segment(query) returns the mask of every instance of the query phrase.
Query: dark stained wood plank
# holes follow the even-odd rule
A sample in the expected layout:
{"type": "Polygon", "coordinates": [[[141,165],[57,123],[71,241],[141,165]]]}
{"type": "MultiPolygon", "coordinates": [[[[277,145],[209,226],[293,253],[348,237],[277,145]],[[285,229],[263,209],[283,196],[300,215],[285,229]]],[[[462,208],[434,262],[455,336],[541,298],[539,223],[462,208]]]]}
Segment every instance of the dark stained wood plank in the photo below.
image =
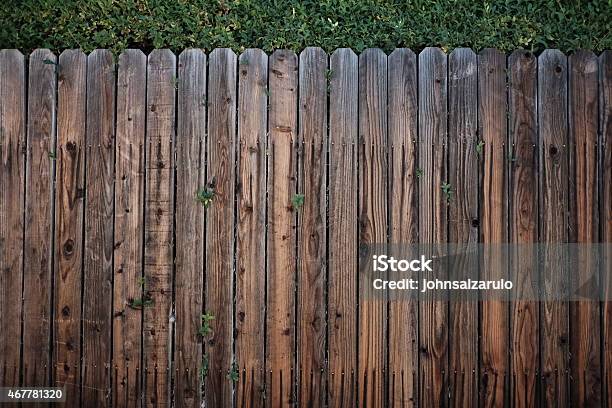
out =
{"type": "Polygon", "coordinates": [[[298,192],[304,195],[304,204],[298,211],[298,318],[298,363],[299,371],[298,382],[299,404],[303,406],[325,406],[326,392],[324,388],[326,381],[324,371],[326,367],[325,357],[326,319],[325,301],[326,281],[326,225],[327,121],[327,80],[328,56],[321,48],[308,47],[300,54],[299,69],[299,149],[298,192]]]}
{"type": "Polygon", "coordinates": [[[267,181],[268,189],[267,285],[267,324],[266,369],[269,373],[267,390],[269,405],[275,407],[288,406],[294,402],[295,336],[295,328],[296,232],[295,228],[296,220],[292,200],[296,192],[296,155],[293,147],[297,140],[297,111],[298,61],[295,53],[285,50],[276,50],[269,59],[269,116],[268,171],[267,181]]]}
{"type": "Polygon", "coordinates": [[[205,309],[215,316],[212,336],[206,343],[205,351],[208,356],[210,375],[206,377],[205,395],[207,406],[231,406],[233,384],[228,372],[232,369],[233,359],[232,353],[233,341],[233,308],[234,208],[235,186],[236,118],[236,81],[237,57],[230,49],[215,49],[209,57],[208,120],[207,178],[215,193],[213,201],[207,211],[206,220],[206,278],[205,309]]]}
{"type": "Polygon", "coordinates": [[[0,316],[0,382],[5,386],[19,386],[20,362],[21,325],[16,323],[21,321],[22,304],[21,300],[22,292],[24,228],[23,218],[24,202],[26,127],[26,105],[25,60],[23,54],[16,50],[0,50],[0,316]]]}
{"type": "MultiPolygon", "coordinates": [[[[418,108],[417,93],[417,57],[411,50],[403,48],[394,50],[388,57],[388,136],[390,148],[389,155],[389,201],[388,205],[389,219],[389,243],[405,245],[418,243],[418,231],[417,162],[416,149],[418,108]]],[[[397,300],[391,300],[389,306],[389,403],[396,407],[414,406],[418,405],[418,319],[418,303],[416,299],[407,299],[400,295],[397,300]]]]}
{"type": "MultiPolygon", "coordinates": [[[[598,58],[591,52],[577,51],[568,58],[569,80],[569,168],[570,242],[591,243],[599,241],[598,228],[597,149],[599,107],[598,102],[598,58]]],[[[590,300],[570,302],[570,379],[571,406],[602,406],[601,393],[600,314],[598,302],[590,300]]],[[[593,290],[599,291],[598,273],[595,262],[585,257],[580,262],[575,281],[581,287],[591,281],[593,290]]]]}
{"type": "Polygon", "coordinates": [[[187,407],[197,407],[201,406],[202,366],[202,347],[203,339],[199,333],[202,321],[204,283],[203,278],[204,240],[204,225],[205,209],[195,198],[198,191],[205,186],[205,152],[206,116],[206,55],[200,49],[188,49],[179,54],[178,83],[178,94],[176,151],[177,156],[176,169],[176,255],[175,302],[176,316],[175,349],[176,374],[175,381],[175,405],[187,407]]]}
{"type": "Polygon", "coordinates": [[[87,57],[81,50],[66,50],[59,57],[57,136],[57,164],[55,214],[55,262],[54,347],[54,386],[64,387],[67,405],[77,406],[79,402],[81,337],[80,333],[82,280],[83,276],[83,226],[86,136],[86,89],[87,57]]]}
{"type": "MultiPolygon", "coordinates": [[[[447,179],[448,170],[446,165],[447,147],[447,57],[439,48],[426,48],[419,56],[419,169],[421,173],[419,180],[419,242],[427,245],[433,256],[442,256],[444,248],[442,244],[447,241],[447,203],[442,188],[447,179]]],[[[445,378],[447,374],[448,340],[448,305],[443,301],[431,299],[431,294],[426,293],[420,305],[419,317],[420,349],[420,406],[439,406],[448,404],[445,378]]]]}
{"type": "MultiPolygon", "coordinates": [[[[478,110],[479,144],[477,148],[478,158],[482,171],[480,193],[481,198],[480,235],[482,241],[491,251],[485,251],[482,261],[481,277],[487,280],[508,279],[508,272],[500,257],[495,255],[501,244],[508,242],[508,215],[507,130],[506,57],[504,53],[494,49],[485,49],[478,54],[478,110]]],[[[497,300],[482,301],[481,335],[480,400],[480,406],[494,407],[505,406],[509,400],[509,360],[508,356],[509,342],[509,303],[497,300]]]]}
{"type": "MultiPolygon", "coordinates": [[[[608,50],[602,53],[599,58],[599,93],[600,115],[599,127],[600,131],[599,165],[600,191],[600,212],[599,222],[601,243],[612,243],[612,51],[608,50]]],[[[602,303],[602,316],[603,354],[604,358],[602,362],[604,371],[603,373],[604,385],[603,401],[608,404],[612,401],[612,300],[612,277],[609,271],[612,270],[612,256],[609,245],[603,255],[601,270],[601,283],[603,290],[605,302],[602,303]]]]}
{"type": "Polygon", "coordinates": [[[56,86],[56,73],[57,57],[48,50],[39,49],[30,54],[29,63],[27,152],[26,167],[25,222],[23,316],[23,386],[45,385],[49,383],[51,368],[50,352],[51,308],[52,250],[54,209],[54,192],[53,188],[56,156],[55,148],[56,86]]]}
{"type": "Polygon", "coordinates": [[[355,305],[357,298],[357,205],[358,201],[357,168],[358,106],[358,58],[352,50],[345,48],[334,51],[330,58],[329,101],[329,177],[328,218],[329,250],[328,317],[329,391],[328,402],[331,407],[348,407],[356,405],[356,395],[355,372],[357,365],[357,315],[355,305]]]}
{"type": "Polygon", "coordinates": [[[171,352],[172,312],[173,238],[174,196],[174,164],[176,57],[169,49],[156,49],[148,55],[147,76],[146,161],[144,243],[144,294],[141,302],[144,309],[143,338],[144,336],[145,406],[163,406],[169,404],[170,398],[171,352]]]}
{"type": "MultiPolygon", "coordinates": [[[[546,243],[568,242],[568,175],[567,146],[568,140],[567,117],[567,59],[559,50],[546,50],[538,57],[538,112],[540,191],[540,231],[539,242],[546,243]]],[[[540,345],[542,356],[542,403],[546,406],[568,406],[568,388],[565,376],[568,366],[569,348],[568,305],[560,301],[548,301],[540,304],[540,345]]],[[[566,285],[568,277],[557,273],[560,259],[554,251],[549,251],[543,260],[545,268],[551,271],[542,273],[540,277],[543,290],[553,293],[566,285]]]]}
{"type": "MultiPolygon", "coordinates": [[[[509,78],[509,180],[509,226],[510,242],[514,244],[528,244],[538,242],[538,218],[537,151],[535,147],[537,140],[536,106],[537,60],[532,53],[525,51],[516,51],[508,58],[509,78]]],[[[533,301],[537,288],[532,286],[531,281],[537,281],[537,266],[529,259],[512,254],[511,278],[514,283],[517,300],[511,304],[511,378],[511,406],[522,407],[533,407],[537,405],[536,388],[539,360],[538,340],[539,334],[538,313],[538,304],[533,301]]]]}
{"type": "Polygon", "coordinates": [[[264,407],[265,365],[265,271],[266,265],[265,250],[266,224],[266,156],[268,57],[261,49],[247,49],[241,55],[239,61],[239,87],[237,120],[238,134],[237,214],[236,271],[236,357],[242,376],[237,385],[237,405],[243,407],[264,407]]]}
{"type": "MultiPolygon", "coordinates": [[[[359,57],[359,219],[359,245],[387,243],[387,154],[388,150],[387,135],[387,57],[381,49],[366,49],[359,57]]],[[[371,280],[364,274],[360,274],[358,314],[358,393],[360,403],[370,406],[382,406],[386,404],[386,381],[385,374],[387,355],[387,303],[379,294],[375,295],[371,280]]],[[[368,258],[359,261],[370,263],[368,258]]]]}
{"type": "Polygon", "coordinates": [[[94,51],[88,56],[87,69],[87,110],[86,159],[85,244],[82,334],[83,338],[82,353],[82,404],[86,406],[104,406],[110,402],[110,368],[112,344],[111,330],[113,263],[114,182],[115,122],[115,66],[111,51],[98,49],[94,51]]]}
{"type": "Polygon", "coordinates": [[[116,168],[115,185],[114,256],[113,336],[114,392],[114,405],[124,407],[137,407],[141,402],[140,393],[142,389],[141,376],[142,372],[141,361],[142,308],[133,308],[134,300],[143,298],[142,276],[143,272],[143,242],[145,158],[146,82],[146,57],[141,50],[126,50],[119,57],[118,64],[115,163],[116,168]]]}
{"type": "MultiPolygon", "coordinates": [[[[449,95],[448,152],[450,196],[445,198],[449,207],[448,238],[456,250],[464,253],[476,250],[476,245],[479,240],[478,217],[479,213],[478,176],[477,128],[478,124],[477,115],[477,56],[470,48],[456,48],[449,56],[449,95]]],[[[478,306],[476,302],[459,300],[454,292],[450,295],[449,314],[449,381],[451,405],[456,407],[473,406],[478,405],[478,395],[476,371],[478,367],[478,306]]],[[[472,257],[459,256],[452,266],[458,272],[452,279],[468,279],[479,266],[472,257]]]]}

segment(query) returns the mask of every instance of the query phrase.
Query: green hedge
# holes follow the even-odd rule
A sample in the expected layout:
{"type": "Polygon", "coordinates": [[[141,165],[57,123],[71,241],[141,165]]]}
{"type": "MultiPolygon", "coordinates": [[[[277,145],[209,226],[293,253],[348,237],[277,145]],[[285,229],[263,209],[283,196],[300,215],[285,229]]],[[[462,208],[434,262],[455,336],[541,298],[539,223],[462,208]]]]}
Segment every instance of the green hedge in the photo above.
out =
{"type": "Polygon", "coordinates": [[[56,50],[79,47],[87,51],[97,48],[110,48],[117,51],[129,47],[146,49],[167,47],[177,51],[190,46],[211,49],[217,47],[230,47],[238,51],[253,46],[269,51],[276,48],[289,48],[297,51],[306,46],[320,46],[329,51],[338,47],[350,47],[357,51],[370,47],[380,47],[388,51],[396,47],[409,47],[416,51],[426,46],[438,46],[449,49],[461,46],[476,49],[495,47],[505,51],[521,47],[535,51],[545,48],[560,48],[564,52],[583,47],[598,52],[612,47],[612,0],[579,1],[545,0],[536,1],[522,0],[419,0],[415,1],[365,0],[306,1],[240,0],[3,0],[0,6],[0,48],[19,48],[25,51],[40,47],[56,50]]]}

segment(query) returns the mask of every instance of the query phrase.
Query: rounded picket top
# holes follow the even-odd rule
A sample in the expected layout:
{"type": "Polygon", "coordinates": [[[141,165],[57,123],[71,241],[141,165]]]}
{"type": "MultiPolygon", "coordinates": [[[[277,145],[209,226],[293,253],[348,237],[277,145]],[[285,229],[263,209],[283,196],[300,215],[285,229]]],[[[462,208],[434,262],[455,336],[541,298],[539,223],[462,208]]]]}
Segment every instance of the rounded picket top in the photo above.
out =
{"type": "Polygon", "coordinates": [[[439,58],[441,57],[446,58],[446,52],[439,47],[425,47],[419,54],[419,58],[430,57],[439,58]]]}
{"type": "Polygon", "coordinates": [[[25,58],[24,54],[20,50],[14,49],[0,49],[0,75],[3,75],[1,71],[5,71],[11,75],[11,76],[18,72],[22,75],[22,79],[24,74],[25,58]]]}
{"type": "Polygon", "coordinates": [[[146,64],[147,57],[143,51],[139,49],[126,49],[121,52],[118,58],[119,68],[120,70],[123,65],[140,64],[146,64]]]}
{"type": "Polygon", "coordinates": [[[256,64],[257,62],[262,63],[268,59],[268,55],[260,48],[247,48],[240,54],[238,58],[239,62],[239,65],[243,66],[247,66],[252,64],[256,64]]]}
{"type": "Polygon", "coordinates": [[[236,59],[237,57],[236,53],[230,48],[215,48],[209,55],[209,59],[211,60],[215,58],[219,58],[223,56],[230,59],[236,59]]]}
{"type": "Polygon", "coordinates": [[[43,48],[39,48],[34,50],[29,57],[29,62],[30,68],[39,65],[37,64],[42,64],[46,65],[50,67],[58,64],[56,55],[48,49],[43,48]]]}
{"type": "Polygon", "coordinates": [[[158,69],[168,69],[174,67],[176,62],[176,57],[172,50],[168,49],[154,49],[148,56],[148,64],[154,64],[158,65],[158,69]]]}
{"type": "Polygon", "coordinates": [[[389,55],[388,57],[390,62],[396,60],[400,61],[411,60],[415,60],[416,58],[416,54],[409,48],[395,48],[389,55]]]}
{"type": "Polygon", "coordinates": [[[568,57],[568,61],[570,69],[570,71],[582,74],[595,74],[598,70],[598,58],[592,51],[580,49],[574,52],[568,57]]]}

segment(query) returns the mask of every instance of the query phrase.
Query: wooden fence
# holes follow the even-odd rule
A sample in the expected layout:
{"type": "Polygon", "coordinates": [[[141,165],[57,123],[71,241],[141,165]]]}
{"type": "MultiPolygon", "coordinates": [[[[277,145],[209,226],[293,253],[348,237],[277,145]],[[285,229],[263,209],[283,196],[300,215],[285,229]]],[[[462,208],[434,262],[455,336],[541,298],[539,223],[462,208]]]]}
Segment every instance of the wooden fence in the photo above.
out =
{"type": "MultiPolygon", "coordinates": [[[[363,298],[357,273],[359,243],[378,242],[612,242],[612,53],[575,52],[568,57],[554,49],[538,55],[519,50],[508,56],[496,50],[457,49],[448,55],[434,47],[417,54],[400,48],[388,55],[376,48],[357,54],[341,48],[329,55],[315,47],[300,52],[248,50],[238,56],[229,50],[171,52],[127,50],[115,59],[107,49],[91,52],[34,50],[27,59],[15,49],[0,52],[0,386],[65,385],[69,406],[201,406],[416,406],[603,406],[612,402],[612,308],[609,302],[444,302],[430,300],[387,302],[363,298]]],[[[600,284],[610,292],[612,285],[609,272],[600,284]]],[[[542,276],[544,284],[553,284],[555,276],[542,276]]]]}

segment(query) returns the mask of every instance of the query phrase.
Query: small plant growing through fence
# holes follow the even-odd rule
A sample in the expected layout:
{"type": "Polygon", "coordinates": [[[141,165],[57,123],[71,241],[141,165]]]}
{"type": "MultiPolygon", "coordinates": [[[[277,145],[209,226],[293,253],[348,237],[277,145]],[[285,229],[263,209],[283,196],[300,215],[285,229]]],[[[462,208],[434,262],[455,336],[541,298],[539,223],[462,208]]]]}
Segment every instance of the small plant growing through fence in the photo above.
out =
{"type": "Polygon", "coordinates": [[[235,383],[238,381],[239,377],[239,371],[237,363],[234,361],[228,371],[227,378],[231,380],[231,381],[235,383]]]}
{"type": "Polygon", "coordinates": [[[327,93],[329,94],[331,90],[331,81],[333,74],[333,70],[331,69],[327,69],[325,74],[327,86],[327,93]]]}
{"type": "Polygon", "coordinates": [[[479,157],[481,157],[483,152],[484,144],[485,144],[483,140],[481,140],[477,143],[476,147],[476,151],[479,157]]]}
{"type": "Polygon", "coordinates": [[[153,306],[154,302],[150,297],[146,296],[147,297],[134,299],[130,302],[129,307],[133,309],[139,310],[144,308],[153,306]]]}
{"type": "Polygon", "coordinates": [[[441,187],[441,188],[446,199],[446,202],[449,203],[452,199],[452,195],[453,191],[450,183],[443,183],[441,187]]]}
{"type": "Polygon", "coordinates": [[[215,191],[213,187],[209,186],[206,187],[198,190],[196,194],[196,197],[199,202],[206,208],[208,208],[212,202],[215,196],[215,191]]]}
{"type": "Polygon", "coordinates": [[[296,210],[300,209],[304,204],[305,200],[305,198],[304,194],[294,194],[294,195],[291,200],[293,209],[296,210]]]}
{"type": "Polygon", "coordinates": [[[213,316],[210,312],[206,312],[206,313],[201,315],[201,327],[199,328],[199,332],[200,336],[205,337],[206,337],[212,333],[211,321],[215,319],[214,314],[213,316]]]}
{"type": "Polygon", "coordinates": [[[416,177],[420,179],[422,177],[423,173],[423,169],[419,168],[417,168],[415,172],[416,176],[416,177]]]}
{"type": "Polygon", "coordinates": [[[57,155],[56,151],[52,151],[54,150],[50,151],[49,150],[48,157],[52,160],[53,160],[57,159],[57,155]]]}

